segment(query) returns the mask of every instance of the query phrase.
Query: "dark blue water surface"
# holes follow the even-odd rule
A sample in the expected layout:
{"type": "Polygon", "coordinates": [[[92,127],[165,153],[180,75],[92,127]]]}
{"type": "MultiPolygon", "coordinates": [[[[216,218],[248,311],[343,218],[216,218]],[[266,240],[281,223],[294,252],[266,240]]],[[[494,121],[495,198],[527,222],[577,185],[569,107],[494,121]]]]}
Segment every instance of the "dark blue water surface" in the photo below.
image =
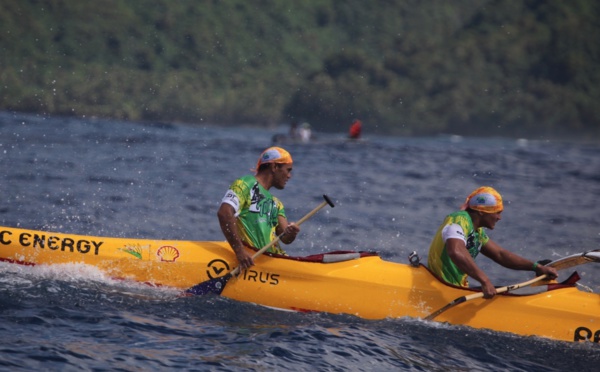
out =
{"type": "MultiPolygon", "coordinates": [[[[215,297],[178,298],[178,291],[112,280],[96,269],[76,264],[64,267],[27,267],[0,262],[0,370],[129,370],[258,370],[380,371],[397,370],[438,371],[508,370],[521,371],[597,370],[600,360],[600,347],[596,344],[573,344],[408,319],[369,321],[350,316],[289,313],[215,297]]],[[[415,249],[425,261],[430,238],[445,215],[456,209],[473,189],[481,185],[495,186],[507,200],[503,220],[489,234],[500,244],[530,259],[554,258],[600,247],[600,146],[594,142],[581,143],[540,140],[479,139],[444,136],[433,138],[388,138],[372,136],[360,143],[348,143],[340,136],[320,134],[315,143],[286,145],[294,159],[294,175],[285,190],[274,191],[284,202],[291,221],[301,217],[321,202],[323,193],[331,196],[337,207],[324,209],[303,225],[300,237],[287,249],[289,254],[304,255],[332,250],[377,250],[386,261],[407,262],[406,256],[415,249]]],[[[1,225],[85,235],[190,240],[222,240],[215,213],[230,182],[253,169],[260,152],[269,145],[274,131],[244,127],[222,128],[206,125],[150,124],[0,113],[1,225]]],[[[499,286],[529,280],[531,273],[506,270],[481,257],[477,260],[499,286]]],[[[589,264],[577,268],[586,286],[600,292],[600,265],[589,264]]]]}

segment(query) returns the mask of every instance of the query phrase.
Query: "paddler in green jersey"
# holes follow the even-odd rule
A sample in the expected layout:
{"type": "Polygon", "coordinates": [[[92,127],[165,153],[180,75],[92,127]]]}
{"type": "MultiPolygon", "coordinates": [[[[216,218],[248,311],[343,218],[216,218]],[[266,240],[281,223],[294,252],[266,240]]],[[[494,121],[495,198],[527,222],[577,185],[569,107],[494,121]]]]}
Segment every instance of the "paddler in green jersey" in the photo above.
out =
{"type": "MultiPolygon", "coordinates": [[[[280,241],[286,244],[293,242],[300,230],[296,223],[288,223],[283,204],[268,191],[272,187],[283,189],[291,176],[293,163],[291,155],[281,147],[270,147],[261,154],[256,166],[256,174],[243,176],[233,182],[223,198],[217,214],[222,232],[235,253],[241,270],[245,270],[254,264],[251,255],[244,249],[244,245],[258,249],[264,247],[282,233],[280,241]]],[[[278,244],[268,249],[268,253],[287,254],[278,244]]]]}
{"type": "Polygon", "coordinates": [[[468,287],[468,277],[472,277],[480,283],[484,294],[484,298],[492,298],[496,293],[496,289],[488,277],[475,263],[475,258],[480,252],[497,263],[510,269],[535,271],[536,275],[546,274],[551,280],[558,276],[557,271],[551,267],[547,267],[519,256],[503,248],[489,238],[484,230],[486,228],[493,230],[497,222],[501,220],[501,214],[503,210],[503,203],[501,195],[493,188],[485,186],[477,189],[468,196],[460,211],[448,215],[437,231],[431,244],[428,256],[428,266],[433,273],[447,282],[459,286],[468,287]]]}

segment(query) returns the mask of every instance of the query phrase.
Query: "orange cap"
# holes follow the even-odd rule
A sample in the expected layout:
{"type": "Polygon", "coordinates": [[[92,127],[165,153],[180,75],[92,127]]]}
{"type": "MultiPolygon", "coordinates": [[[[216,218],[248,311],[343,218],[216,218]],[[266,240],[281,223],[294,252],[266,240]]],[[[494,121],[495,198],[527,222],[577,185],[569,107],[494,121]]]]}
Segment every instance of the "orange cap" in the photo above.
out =
{"type": "Polygon", "coordinates": [[[468,196],[465,202],[461,207],[461,210],[466,210],[467,208],[488,213],[497,213],[503,211],[503,203],[501,195],[493,188],[488,186],[484,186],[476,189],[468,196]]]}
{"type": "Polygon", "coordinates": [[[255,171],[257,171],[261,164],[272,163],[285,164],[293,162],[292,158],[289,152],[282,148],[278,147],[270,147],[262,152],[258,160],[255,171]]]}

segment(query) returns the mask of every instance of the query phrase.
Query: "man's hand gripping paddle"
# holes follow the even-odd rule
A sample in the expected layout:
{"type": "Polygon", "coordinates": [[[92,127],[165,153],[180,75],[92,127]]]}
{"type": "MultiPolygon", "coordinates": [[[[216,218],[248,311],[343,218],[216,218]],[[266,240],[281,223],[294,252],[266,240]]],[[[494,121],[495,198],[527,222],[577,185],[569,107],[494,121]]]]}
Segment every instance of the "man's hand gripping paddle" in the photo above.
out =
{"type": "MultiPolygon", "coordinates": [[[[231,278],[239,273],[240,269],[237,266],[234,270],[223,276],[205,281],[194,286],[186,290],[184,294],[191,295],[203,295],[213,293],[217,295],[221,294],[227,283],[231,278]]],[[[329,199],[327,195],[323,195],[324,201],[318,206],[295,223],[299,226],[310,218],[319,211],[319,210],[328,205],[333,208],[334,206],[333,202],[329,199]]],[[[269,243],[263,247],[252,256],[253,260],[261,255],[274,245],[278,243],[284,233],[282,233],[269,243]]]]}

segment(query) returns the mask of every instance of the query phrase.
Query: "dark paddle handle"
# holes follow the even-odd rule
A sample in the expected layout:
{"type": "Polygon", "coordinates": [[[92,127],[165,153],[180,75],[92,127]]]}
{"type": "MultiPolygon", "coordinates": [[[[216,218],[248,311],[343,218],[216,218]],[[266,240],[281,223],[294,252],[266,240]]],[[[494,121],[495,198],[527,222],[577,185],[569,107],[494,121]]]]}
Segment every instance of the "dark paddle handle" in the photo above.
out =
{"type": "Polygon", "coordinates": [[[327,205],[330,205],[332,208],[336,206],[332,202],[327,195],[323,195],[324,201],[318,206],[299,220],[295,223],[298,225],[302,224],[304,222],[315,214],[321,209],[327,205]]]}

